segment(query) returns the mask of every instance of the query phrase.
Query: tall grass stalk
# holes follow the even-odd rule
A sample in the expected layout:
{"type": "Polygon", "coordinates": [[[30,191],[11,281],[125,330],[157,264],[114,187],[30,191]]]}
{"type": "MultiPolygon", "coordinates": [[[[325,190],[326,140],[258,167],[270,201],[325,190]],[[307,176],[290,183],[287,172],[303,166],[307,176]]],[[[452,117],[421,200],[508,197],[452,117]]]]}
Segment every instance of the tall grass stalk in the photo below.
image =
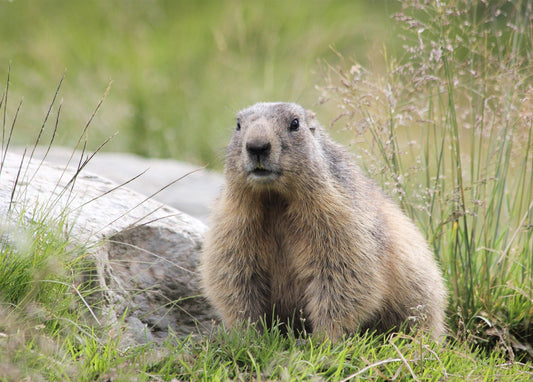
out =
{"type": "Polygon", "coordinates": [[[533,106],[532,49],[533,33],[531,25],[532,7],[530,2],[504,2],[477,3],[464,0],[434,2],[404,1],[402,11],[394,16],[405,43],[405,56],[396,61],[385,55],[388,70],[386,76],[380,76],[355,63],[350,68],[330,66],[327,86],[323,87],[324,99],[332,99],[340,104],[341,116],[335,123],[354,133],[356,149],[369,171],[419,224],[432,244],[441,263],[450,289],[449,320],[450,332],[481,345],[503,346],[511,358],[516,351],[533,357],[533,265],[531,260],[533,252],[533,147],[532,143],[533,106]]]}
{"type": "Polygon", "coordinates": [[[62,363],[67,356],[63,340],[68,337],[71,349],[80,349],[87,340],[99,341],[95,331],[99,329],[100,322],[85,298],[93,292],[91,282],[82,276],[89,271],[90,264],[86,261],[88,248],[70,238],[68,202],[63,211],[55,207],[62,195],[69,194],[77,176],[92,156],[84,159],[87,136],[87,129],[99,106],[92,115],[81,135],[77,145],[84,141],[78,171],[62,189],[58,179],[57,190],[50,195],[42,195],[38,204],[28,202],[25,186],[33,181],[47,155],[35,166],[30,166],[36,149],[55,109],[56,116],[46,154],[50,150],[58,129],[61,110],[61,104],[56,109],[56,100],[60,91],[63,78],[59,82],[33,145],[25,150],[20,162],[14,182],[7,182],[2,176],[13,132],[22,105],[21,101],[10,119],[8,106],[10,74],[9,69],[4,90],[0,98],[0,111],[3,115],[2,128],[0,179],[0,192],[2,196],[0,207],[0,380],[20,380],[27,379],[68,380],[76,373],[73,363],[62,363]]]}

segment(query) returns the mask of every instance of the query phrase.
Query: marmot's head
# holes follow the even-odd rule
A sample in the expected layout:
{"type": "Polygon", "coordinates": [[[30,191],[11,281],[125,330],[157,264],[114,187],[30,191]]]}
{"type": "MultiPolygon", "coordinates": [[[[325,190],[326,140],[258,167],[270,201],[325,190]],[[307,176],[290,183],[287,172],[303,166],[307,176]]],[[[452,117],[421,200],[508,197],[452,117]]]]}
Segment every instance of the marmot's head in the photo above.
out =
{"type": "Polygon", "coordinates": [[[313,176],[323,162],[321,146],[319,142],[320,128],[313,113],[296,104],[290,103],[258,103],[239,112],[237,116],[237,124],[227,151],[226,166],[226,175],[229,181],[240,186],[247,186],[257,190],[272,189],[280,191],[289,191],[299,178],[313,176]]]}

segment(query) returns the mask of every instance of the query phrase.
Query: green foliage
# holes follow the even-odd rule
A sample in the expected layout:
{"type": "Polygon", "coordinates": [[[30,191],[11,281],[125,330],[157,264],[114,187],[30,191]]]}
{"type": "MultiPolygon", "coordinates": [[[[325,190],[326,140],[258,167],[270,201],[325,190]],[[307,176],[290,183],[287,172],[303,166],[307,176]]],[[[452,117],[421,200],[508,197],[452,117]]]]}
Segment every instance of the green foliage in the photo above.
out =
{"type": "Polygon", "coordinates": [[[496,353],[483,361],[479,355],[462,346],[452,348],[447,345],[440,345],[424,337],[358,335],[335,344],[317,341],[311,337],[299,338],[282,336],[278,330],[261,334],[252,327],[244,326],[230,331],[220,330],[210,338],[192,339],[171,338],[164,344],[169,353],[159,362],[153,365],[150,370],[166,380],[173,378],[181,380],[295,380],[350,380],[365,379],[374,380],[401,379],[439,380],[447,377],[480,379],[485,376],[496,378],[508,376],[527,377],[528,368],[518,364],[499,367],[505,361],[496,353]]]}
{"type": "Polygon", "coordinates": [[[0,253],[0,262],[2,266],[0,272],[0,299],[9,304],[17,305],[22,304],[27,300],[35,300],[39,302],[48,302],[56,296],[65,292],[65,286],[54,282],[64,279],[64,272],[67,267],[64,261],[64,255],[67,251],[66,242],[59,237],[57,232],[51,232],[48,225],[35,223],[27,227],[4,224],[0,253]],[[44,276],[50,279],[47,283],[38,279],[44,276]]]}
{"type": "Polygon", "coordinates": [[[283,336],[278,330],[260,333],[252,326],[244,326],[228,331],[221,328],[211,337],[193,337],[181,338],[171,335],[160,348],[147,345],[121,352],[108,344],[89,343],[83,353],[77,354],[77,381],[102,380],[127,380],[134,378],[139,381],[156,380],[210,381],[215,380],[265,380],[298,381],[317,380],[348,381],[361,379],[368,380],[438,380],[450,378],[460,380],[485,380],[528,379],[532,374],[531,368],[521,363],[507,363],[500,353],[495,352],[486,358],[462,345],[441,345],[423,336],[394,335],[390,337],[366,335],[356,336],[334,344],[316,341],[311,337],[299,338],[283,336]]]}
{"type": "Polygon", "coordinates": [[[74,337],[84,324],[88,309],[81,295],[82,286],[76,284],[76,280],[81,271],[80,255],[83,251],[70,243],[61,230],[62,226],[42,221],[25,222],[22,218],[17,221],[11,215],[1,223],[0,249],[0,377],[15,381],[24,377],[36,378],[40,375],[52,380],[63,379],[67,372],[61,363],[66,355],[57,339],[72,336],[79,346],[79,341],[74,337]],[[56,362],[59,367],[50,368],[50,361],[56,362]]]}

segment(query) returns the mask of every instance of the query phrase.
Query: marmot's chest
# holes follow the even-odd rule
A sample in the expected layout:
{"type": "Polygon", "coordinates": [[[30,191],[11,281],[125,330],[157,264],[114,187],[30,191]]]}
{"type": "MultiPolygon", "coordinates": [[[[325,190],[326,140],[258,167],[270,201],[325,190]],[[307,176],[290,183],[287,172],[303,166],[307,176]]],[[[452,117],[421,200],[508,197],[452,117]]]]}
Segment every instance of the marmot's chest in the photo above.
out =
{"type": "Polygon", "coordinates": [[[298,273],[290,253],[283,252],[278,254],[278,258],[273,260],[270,265],[269,279],[270,287],[270,299],[272,307],[274,307],[276,314],[283,319],[290,318],[303,312],[306,304],[305,297],[306,282],[298,273]]]}
{"type": "Polygon", "coordinates": [[[303,312],[306,304],[305,295],[307,284],[305,277],[298,272],[298,250],[300,241],[306,239],[301,235],[290,235],[295,228],[294,224],[288,215],[288,206],[283,199],[273,194],[267,202],[263,204],[264,210],[260,240],[267,243],[268,251],[266,268],[268,273],[266,276],[269,283],[271,305],[278,316],[283,319],[292,317],[299,312],[303,312]]]}

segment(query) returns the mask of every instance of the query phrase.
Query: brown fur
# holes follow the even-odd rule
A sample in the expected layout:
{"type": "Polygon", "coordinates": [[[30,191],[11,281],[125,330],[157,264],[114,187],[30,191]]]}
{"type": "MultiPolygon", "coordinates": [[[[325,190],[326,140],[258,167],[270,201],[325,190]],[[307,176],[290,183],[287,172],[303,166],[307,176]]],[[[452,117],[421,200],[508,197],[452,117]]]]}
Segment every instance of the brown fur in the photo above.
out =
{"type": "Polygon", "coordinates": [[[353,162],[346,150],[331,140],[318,124],[313,113],[296,104],[280,103],[260,103],[238,113],[238,124],[228,148],[225,168],[226,186],[214,209],[201,260],[201,272],[206,296],[218,311],[224,323],[230,327],[243,318],[255,321],[274,312],[284,322],[293,318],[305,320],[306,327],[316,333],[325,333],[332,341],[360,329],[377,328],[380,332],[399,327],[410,318],[423,312],[424,319],[418,323],[437,337],[445,333],[444,314],[446,294],[441,274],[423,237],[415,226],[353,162]]]}

